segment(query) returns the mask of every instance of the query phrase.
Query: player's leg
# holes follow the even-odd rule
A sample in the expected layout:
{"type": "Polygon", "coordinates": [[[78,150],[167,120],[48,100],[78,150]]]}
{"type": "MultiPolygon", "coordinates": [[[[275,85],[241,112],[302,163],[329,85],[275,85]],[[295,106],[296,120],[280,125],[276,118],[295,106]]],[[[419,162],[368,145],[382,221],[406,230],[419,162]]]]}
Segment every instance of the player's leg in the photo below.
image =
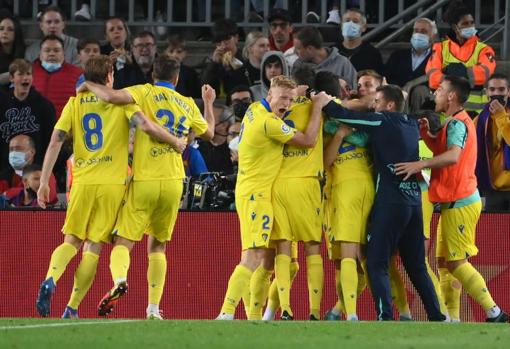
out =
{"type": "Polygon", "coordinates": [[[397,261],[397,255],[393,255],[390,261],[389,271],[388,272],[390,280],[390,284],[393,302],[394,302],[396,306],[399,313],[399,317],[400,321],[408,321],[412,320],[412,317],[407,297],[407,293],[403,279],[398,268],[397,261]]]}
{"type": "Polygon", "coordinates": [[[350,321],[357,321],[358,319],[356,308],[358,282],[357,259],[359,252],[359,243],[343,241],[340,244],[341,255],[340,266],[340,282],[342,290],[343,302],[345,307],[346,319],[350,321]]]}
{"type": "Polygon", "coordinates": [[[163,293],[167,270],[167,260],[165,252],[166,248],[166,242],[159,241],[153,236],[149,234],[147,243],[148,263],[147,275],[148,287],[148,297],[147,318],[152,319],[162,319],[160,312],[159,306],[163,293]]]}
{"type": "Polygon", "coordinates": [[[293,313],[290,304],[290,289],[291,279],[290,275],[291,253],[291,248],[292,242],[287,240],[278,240],[276,242],[277,250],[276,248],[277,254],[275,260],[275,277],[277,281],[278,292],[282,314],[281,317],[282,320],[293,320],[293,313]]]}
{"type": "Polygon", "coordinates": [[[430,247],[430,240],[425,236],[424,246],[425,252],[425,262],[428,274],[434,286],[439,303],[441,311],[447,318],[448,321],[450,321],[448,310],[443,297],[440,285],[439,280],[436,274],[432,269],[430,265],[428,255],[430,247]]]}
{"type": "Polygon", "coordinates": [[[320,307],[322,298],[324,279],[323,261],[320,252],[320,242],[314,241],[305,242],[306,267],[307,271],[307,278],[309,298],[310,314],[310,320],[320,320],[320,307]]]}
{"type": "Polygon", "coordinates": [[[264,252],[260,265],[254,271],[250,280],[249,291],[250,295],[248,313],[248,320],[262,320],[262,311],[267,299],[270,286],[270,280],[275,268],[275,250],[272,248],[267,248],[264,252]]]}

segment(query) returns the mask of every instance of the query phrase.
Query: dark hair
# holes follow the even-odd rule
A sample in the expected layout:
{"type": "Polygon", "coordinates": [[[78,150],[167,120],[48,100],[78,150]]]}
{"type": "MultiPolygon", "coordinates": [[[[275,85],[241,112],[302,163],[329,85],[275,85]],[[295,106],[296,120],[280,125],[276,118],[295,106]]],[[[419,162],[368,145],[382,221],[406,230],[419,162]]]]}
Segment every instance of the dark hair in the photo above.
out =
{"type": "Polygon", "coordinates": [[[24,167],[22,171],[22,177],[25,177],[29,175],[34,172],[38,171],[42,171],[42,169],[41,165],[33,163],[34,164],[29,164],[24,167]]]}
{"type": "Polygon", "coordinates": [[[41,11],[40,17],[39,15],[38,20],[41,21],[42,21],[45,14],[49,12],[55,12],[59,13],[63,21],[67,20],[66,19],[65,13],[57,6],[51,5],[46,7],[41,11]]]}
{"type": "Polygon", "coordinates": [[[85,80],[100,84],[105,85],[107,81],[108,74],[113,71],[113,67],[112,62],[109,56],[104,55],[100,55],[95,57],[90,58],[85,65],[84,74],[85,80]]]}
{"type": "Polygon", "coordinates": [[[40,45],[41,49],[43,45],[46,41],[56,41],[60,42],[63,50],[64,48],[64,41],[58,36],[54,34],[51,34],[46,36],[41,40],[40,45]]]}
{"type": "Polygon", "coordinates": [[[340,97],[341,93],[341,89],[339,80],[339,76],[331,72],[327,71],[321,71],[316,74],[315,81],[315,89],[319,91],[323,91],[335,97],[340,97]]]}
{"type": "Polygon", "coordinates": [[[494,73],[488,78],[486,86],[488,86],[488,82],[492,80],[498,79],[499,80],[505,80],[508,88],[509,86],[510,88],[510,81],[509,77],[505,74],[501,73],[494,73]]]}
{"type": "Polygon", "coordinates": [[[145,30],[138,33],[134,36],[132,41],[134,42],[135,39],[140,38],[151,37],[153,39],[154,43],[156,43],[156,39],[154,34],[152,32],[145,30]]]}
{"type": "Polygon", "coordinates": [[[296,33],[295,38],[301,41],[303,47],[311,46],[318,49],[322,48],[323,42],[323,38],[320,32],[317,28],[313,27],[304,27],[296,33]]]}
{"type": "Polygon", "coordinates": [[[155,58],[153,72],[155,79],[165,81],[170,81],[177,77],[179,73],[180,67],[180,63],[175,59],[166,54],[161,54],[155,58]]]}
{"type": "MultiPolygon", "coordinates": [[[[14,34],[13,51],[11,55],[12,58],[24,58],[25,52],[25,45],[22,28],[20,23],[17,17],[4,13],[0,18],[0,22],[5,19],[9,19],[13,22],[14,28],[14,34]]],[[[0,46],[0,53],[4,50],[0,46]]]]}
{"type": "Polygon", "coordinates": [[[390,102],[390,101],[395,103],[395,108],[397,112],[402,112],[404,108],[404,102],[405,102],[403,94],[401,89],[399,86],[390,84],[388,85],[383,85],[376,88],[376,92],[381,92],[383,95],[386,102],[390,102]]]}
{"type": "Polygon", "coordinates": [[[80,53],[86,46],[90,44],[94,44],[98,46],[100,49],[100,43],[98,40],[91,38],[86,38],[84,39],[80,39],[77,45],[77,52],[80,53]]]}
{"type": "Polygon", "coordinates": [[[223,18],[225,19],[220,19],[215,22],[211,30],[212,36],[212,42],[217,43],[230,38],[238,34],[238,27],[236,23],[232,19],[228,18],[223,18]]]}
{"type": "Polygon", "coordinates": [[[361,17],[363,26],[364,25],[366,24],[366,16],[365,12],[363,12],[360,8],[352,7],[345,10],[344,14],[348,12],[353,12],[358,13],[361,17]]]}
{"type": "Polygon", "coordinates": [[[232,94],[239,92],[249,92],[251,98],[253,101],[253,94],[249,86],[247,85],[236,85],[230,90],[226,97],[226,105],[229,106],[230,106],[232,102],[231,99],[232,94]]]}
{"type": "Polygon", "coordinates": [[[315,88],[315,79],[316,79],[314,70],[310,64],[302,64],[293,69],[291,76],[294,81],[299,85],[308,85],[309,88],[315,88]]]}
{"type": "Polygon", "coordinates": [[[121,21],[125,30],[127,34],[126,41],[129,41],[130,33],[129,27],[128,27],[125,19],[121,17],[117,16],[111,16],[106,19],[105,18],[104,25],[105,25],[104,30],[106,35],[107,31],[106,33],[107,28],[107,24],[108,22],[113,20],[117,20],[121,21]]]}
{"type": "Polygon", "coordinates": [[[269,86],[270,85],[270,81],[266,76],[266,67],[270,64],[278,63],[278,64],[282,69],[282,74],[283,72],[283,65],[282,58],[277,54],[272,54],[268,55],[261,68],[262,70],[262,80],[264,84],[269,86]]]}
{"type": "Polygon", "coordinates": [[[463,105],[467,100],[471,91],[470,83],[466,78],[449,75],[445,75],[442,81],[448,81],[450,84],[450,91],[454,91],[457,96],[458,102],[463,105]]]}
{"type": "Polygon", "coordinates": [[[175,49],[180,48],[184,50],[188,49],[187,48],[185,39],[180,35],[178,34],[174,34],[170,36],[169,35],[167,42],[167,49],[175,49]]]}
{"type": "Polygon", "coordinates": [[[454,0],[450,2],[443,16],[443,20],[447,23],[451,25],[457,24],[460,20],[460,19],[466,15],[472,15],[472,12],[462,1],[454,0]]]}

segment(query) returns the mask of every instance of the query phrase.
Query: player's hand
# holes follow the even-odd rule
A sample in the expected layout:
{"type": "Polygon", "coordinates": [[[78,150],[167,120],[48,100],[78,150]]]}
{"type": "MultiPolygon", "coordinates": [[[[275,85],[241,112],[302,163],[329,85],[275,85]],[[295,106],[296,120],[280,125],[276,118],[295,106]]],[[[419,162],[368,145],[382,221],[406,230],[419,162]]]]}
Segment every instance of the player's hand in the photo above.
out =
{"type": "Polygon", "coordinates": [[[48,184],[40,183],[40,185],[37,194],[37,201],[40,207],[44,209],[46,208],[46,204],[50,201],[49,200],[50,189],[48,184]]]}
{"type": "Polygon", "coordinates": [[[506,111],[505,110],[504,106],[496,99],[492,100],[489,105],[489,110],[491,114],[496,114],[502,112],[506,111]]]}
{"type": "Polygon", "coordinates": [[[413,175],[419,173],[425,167],[422,161],[418,161],[414,162],[410,162],[400,163],[395,164],[395,174],[398,175],[402,175],[404,176],[403,180],[405,181],[413,175]]]}
{"type": "Polygon", "coordinates": [[[87,84],[87,81],[84,82],[80,85],[78,86],[76,90],[76,94],[81,93],[79,92],[84,92],[89,91],[87,84]]]}
{"type": "Polygon", "coordinates": [[[175,142],[172,147],[179,153],[182,154],[186,148],[186,147],[188,143],[186,136],[181,138],[177,138],[175,142]]]}
{"type": "Polygon", "coordinates": [[[205,83],[202,87],[202,98],[205,104],[206,103],[212,103],[215,101],[216,97],[216,93],[214,89],[210,85],[206,84],[205,83]]]}
{"type": "Polygon", "coordinates": [[[322,108],[323,107],[330,102],[333,98],[333,97],[327,94],[323,91],[319,93],[312,92],[310,96],[311,99],[314,105],[318,105],[322,108]]]}
{"type": "Polygon", "coordinates": [[[350,135],[354,132],[354,130],[353,128],[349,126],[344,124],[340,124],[340,126],[337,131],[337,135],[343,138],[344,138],[350,135]]]}

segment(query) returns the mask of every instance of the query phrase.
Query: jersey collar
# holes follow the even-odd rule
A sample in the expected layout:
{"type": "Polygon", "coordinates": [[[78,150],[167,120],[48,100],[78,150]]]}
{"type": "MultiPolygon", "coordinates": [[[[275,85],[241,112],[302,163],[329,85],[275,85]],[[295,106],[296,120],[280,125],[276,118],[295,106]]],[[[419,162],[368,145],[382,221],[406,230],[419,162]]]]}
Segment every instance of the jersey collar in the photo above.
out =
{"type": "Polygon", "coordinates": [[[164,81],[158,81],[154,83],[155,86],[159,86],[168,88],[174,90],[175,90],[175,86],[172,83],[164,81]]]}
{"type": "Polygon", "coordinates": [[[262,98],[261,101],[261,103],[265,108],[268,112],[272,112],[271,108],[269,104],[265,98],[262,98]]]}

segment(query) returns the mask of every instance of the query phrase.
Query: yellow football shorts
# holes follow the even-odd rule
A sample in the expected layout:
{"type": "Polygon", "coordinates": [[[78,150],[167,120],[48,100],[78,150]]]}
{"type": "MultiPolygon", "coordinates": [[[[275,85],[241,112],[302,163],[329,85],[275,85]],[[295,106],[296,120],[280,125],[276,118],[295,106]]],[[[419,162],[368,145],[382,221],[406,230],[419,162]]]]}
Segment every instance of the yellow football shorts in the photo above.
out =
{"type": "Polygon", "coordinates": [[[481,201],[477,201],[463,207],[447,209],[442,209],[437,235],[436,257],[441,257],[448,261],[453,261],[465,259],[477,255],[478,249],[475,244],[476,226],[480,216],[482,207],[481,201]]]}
{"type": "Polygon", "coordinates": [[[174,226],[176,221],[183,189],[183,183],[181,179],[173,179],[171,180],[134,181],[129,184],[126,194],[113,234],[133,241],[140,241],[145,233],[152,236],[159,241],[163,242],[171,240],[174,226]]]}
{"type": "Polygon", "coordinates": [[[79,184],[74,184],[71,188],[70,197],[65,222],[62,228],[62,233],[75,236],[81,240],[89,240],[95,242],[111,242],[111,235],[122,201],[126,188],[124,184],[93,185],[79,184]]]}
{"type": "Polygon", "coordinates": [[[322,205],[320,184],[317,178],[309,177],[307,178],[287,178],[277,179],[273,186],[273,196],[274,222],[271,240],[305,241],[306,242],[310,241],[321,242],[322,205]]]}
{"type": "Polygon", "coordinates": [[[422,202],[422,206],[423,226],[425,239],[430,239],[431,225],[432,218],[434,207],[433,203],[430,202],[428,194],[428,191],[422,191],[421,194],[422,202]]]}
{"type": "Polygon", "coordinates": [[[270,237],[273,226],[273,205],[271,201],[267,200],[244,198],[236,197],[236,208],[240,223],[242,250],[253,248],[268,248],[269,246],[270,237]]]}

